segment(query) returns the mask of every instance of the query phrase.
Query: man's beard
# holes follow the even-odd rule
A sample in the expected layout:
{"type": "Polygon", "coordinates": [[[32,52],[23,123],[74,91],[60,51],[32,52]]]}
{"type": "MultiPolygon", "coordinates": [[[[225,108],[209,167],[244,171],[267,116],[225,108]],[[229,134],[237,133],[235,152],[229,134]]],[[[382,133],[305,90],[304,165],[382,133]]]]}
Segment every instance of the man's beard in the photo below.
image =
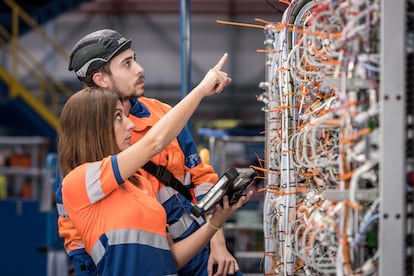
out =
{"type": "MultiPolygon", "coordinates": [[[[126,93],[128,95],[125,95],[117,85],[112,76],[110,76],[111,88],[115,92],[123,98],[125,99],[138,98],[144,96],[145,91],[144,88],[142,93],[137,95],[137,91],[133,88],[132,87],[132,91],[129,92],[131,93],[126,93]]],[[[144,81],[145,77],[145,76],[141,75],[134,85],[136,86],[140,82],[144,81]]]]}

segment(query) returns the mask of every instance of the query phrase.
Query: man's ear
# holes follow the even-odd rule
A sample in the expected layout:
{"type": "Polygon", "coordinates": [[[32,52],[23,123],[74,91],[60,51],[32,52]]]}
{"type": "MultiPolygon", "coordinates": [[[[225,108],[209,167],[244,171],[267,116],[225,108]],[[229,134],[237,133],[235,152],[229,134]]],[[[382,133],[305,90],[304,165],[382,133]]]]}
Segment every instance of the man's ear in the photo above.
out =
{"type": "Polygon", "coordinates": [[[109,87],[109,83],[106,77],[103,73],[98,71],[99,72],[94,73],[93,78],[92,76],[93,81],[97,86],[106,88],[109,87]]]}

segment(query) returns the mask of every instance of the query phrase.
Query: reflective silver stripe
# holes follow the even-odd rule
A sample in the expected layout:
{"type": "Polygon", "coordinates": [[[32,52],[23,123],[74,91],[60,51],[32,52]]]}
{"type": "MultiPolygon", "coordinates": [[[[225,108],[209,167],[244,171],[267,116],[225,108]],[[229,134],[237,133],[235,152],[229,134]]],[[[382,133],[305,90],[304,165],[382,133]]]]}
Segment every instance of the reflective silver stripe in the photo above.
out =
{"type": "MultiPolygon", "coordinates": [[[[138,244],[147,245],[156,248],[164,250],[170,250],[170,248],[166,237],[161,235],[141,230],[131,229],[120,229],[111,231],[105,234],[108,240],[108,246],[123,244],[138,244]]],[[[105,249],[103,245],[99,239],[95,244],[92,249],[91,255],[93,260],[95,264],[99,263],[105,253],[105,249]]]]}
{"type": "Polygon", "coordinates": [[[204,217],[198,217],[198,218],[192,215],[193,218],[197,221],[199,225],[201,225],[205,223],[205,221],[204,217]]]}
{"type": "Polygon", "coordinates": [[[213,185],[214,184],[208,183],[207,182],[196,186],[194,189],[194,193],[196,197],[202,195],[206,194],[208,191],[213,185]]]}
{"type": "Polygon", "coordinates": [[[60,217],[68,217],[68,215],[63,205],[64,204],[58,203],[56,203],[57,212],[60,217]]]}
{"type": "Polygon", "coordinates": [[[178,221],[173,224],[169,225],[168,228],[169,233],[173,239],[179,238],[191,225],[195,220],[200,226],[204,221],[202,217],[196,218],[197,217],[186,215],[188,214],[184,212],[183,214],[178,221]]]}
{"type": "Polygon", "coordinates": [[[174,189],[170,187],[165,186],[158,191],[156,196],[158,201],[162,204],[164,203],[178,192],[174,189]]]}
{"type": "Polygon", "coordinates": [[[148,245],[157,248],[165,250],[169,250],[169,245],[166,237],[161,235],[141,230],[122,229],[120,230],[114,230],[110,232],[106,233],[108,240],[109,245],[136,243],[148,245]]]}
{"type": "Polygon", "coordinates": [[[105,253],[105,249],[103,245],[99,239],[95,244],[92,249],[91,256],[96,266],[98,264],[103,257],[105,253]]]}
{"type": "Polygon", "coordinates": [[[100,200],[104,197],[104,193],[101,187],[100,178],[101,173],[100,169],[101,161],[97,162],[90,163],[87,167],[86,172],[86,188],[89,199],[92,204],[100,200]]]}
{"type": "Polygon", "coordinates": [[[185,185],[188,185],[192,183],[192,177],[190,173],[190,172],[187,171],[182,179],[179,180],[185,185]]]}
{"type": "Polygon", "coordinates": [[[190,227],[194,220],[194,219],[184,214],[177,222],[173,224],[168,226],[168,231],[172,238],[175,239],[179,237],[190,227]]]}
{"type": "MultiPolygon", "coordinates": [[[[185,209],[183,211],[183,215],[173,224],[169,225],[168,230],[169,228],[169,234],[173,237],[171,238],[175,239],[181,236],[191,225],[195,220],[201,226],[204,222],[203,216],[198,218],[192,215],[189,215],[185,209]]],[[[174,189],[170,187],[165,186],[159,190],[157,194],[157,200],[162,204],[164,203],[177,193],[174,189]]]]}
{"type": "Polygon", "coordinates": [[[83,65],[80,69],[75,72],[77,76],[82,77],[86,77],[87,70],[89,69],[90,64],[91,64],[96,61],[101,61],[105,63],[108,62],[106,59],[100,58],[93,58],[83,65]]]}

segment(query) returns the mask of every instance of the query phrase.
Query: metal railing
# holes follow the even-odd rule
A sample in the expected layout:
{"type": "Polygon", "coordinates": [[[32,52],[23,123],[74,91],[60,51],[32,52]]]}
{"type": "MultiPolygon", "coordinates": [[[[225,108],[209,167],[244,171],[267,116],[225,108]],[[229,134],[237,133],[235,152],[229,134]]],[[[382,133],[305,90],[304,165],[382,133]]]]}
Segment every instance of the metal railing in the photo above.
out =
{"type": "Polygon", "coordinates": [[[10,8],[11,18],[10,32],[5,26],[0,25],[0,51],[4,53],[2,62],[0,59],[0,78],[9,88],[9,96],[13,98],[20,98],[44,119],[49,124],[56,129],[58,124],[58,118],[60,110],[60,103],[66,100],[73,93],[62,82],[53,77],[51,72],[46,67],[43,61],[36,57],[27,46],[20,42],[21,26],[30,28],[30,35],[34,35],[53,52],[55,61],[60,61],[64,64],[68,64],[69,56],[65,49],[61,46],[45,32],[43,28],[37,24],[35,20],[16,3],[12,0],[3,0],[7,7],[10,8]],[[26,85],[30,79],[30,88],[26,85]]]}

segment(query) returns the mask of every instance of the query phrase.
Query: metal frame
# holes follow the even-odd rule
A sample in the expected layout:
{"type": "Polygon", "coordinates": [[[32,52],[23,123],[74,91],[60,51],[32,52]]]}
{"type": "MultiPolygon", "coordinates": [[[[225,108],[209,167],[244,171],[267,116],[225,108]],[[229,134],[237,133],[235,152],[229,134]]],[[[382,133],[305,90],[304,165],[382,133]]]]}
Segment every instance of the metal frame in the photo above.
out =
{"type": "Polygon", "coordinates": [[[405,185],[405,165],[404,161],[405,151],[405,99],[405,49],[404,45],[405,37],[405,0],[381,0],[382,13],[381,18],[381,76],[380,99],[382,110],[380,117],[380,124],[383,131],[380,138],[381,159],[380,166],[380,187],[381,211],[379,241],[380,258],[379,275],[405,275],[405,222],[406,218],[405,185]]]}

